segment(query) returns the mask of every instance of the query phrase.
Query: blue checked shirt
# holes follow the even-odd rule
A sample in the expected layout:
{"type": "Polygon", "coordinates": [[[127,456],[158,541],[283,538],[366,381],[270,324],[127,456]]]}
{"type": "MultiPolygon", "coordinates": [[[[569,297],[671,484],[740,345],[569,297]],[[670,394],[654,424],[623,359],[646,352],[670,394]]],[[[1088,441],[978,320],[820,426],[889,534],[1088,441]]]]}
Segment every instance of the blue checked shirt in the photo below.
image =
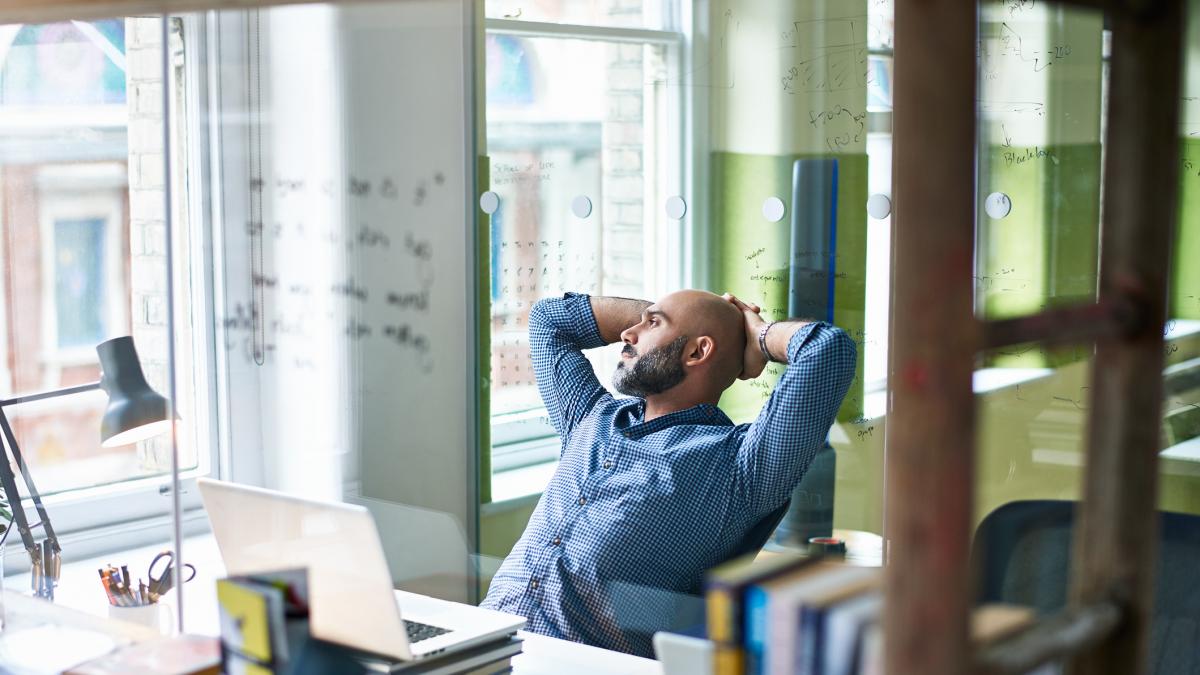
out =
{"type": "Polygon", "coordinates": [[[649,631],[630,628],[656,625],[664,596],[700,593],[705,571],[731,557],[752,526],[788,499],[826,438],[855,371],[856,349],[846,332],[822,322],[800,328],[788,342],[788,367],[754,423],[736,425],[717,407],[705,404],[643,422],[644,399],[614,397],[601,385],[581,350],[604,346],[586,294],[539,301],[530,312],[529,331],[533,362],[541,395],[562,443],[560,462],[531,517],[526,530],[496,574],[482,606],[526,617],[528,631],[652,657],[649,631]]]}

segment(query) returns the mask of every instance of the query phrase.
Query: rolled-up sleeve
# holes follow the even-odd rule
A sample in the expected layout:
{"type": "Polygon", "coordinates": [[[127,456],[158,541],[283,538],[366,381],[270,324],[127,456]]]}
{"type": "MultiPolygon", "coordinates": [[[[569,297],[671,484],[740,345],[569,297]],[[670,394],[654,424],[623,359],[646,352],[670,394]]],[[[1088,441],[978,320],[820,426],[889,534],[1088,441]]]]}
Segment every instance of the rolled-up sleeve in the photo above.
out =
{"type": "Polygon", "coordinates": [[[752,517],[756,518],[778,507],[788,498],[807,470],[815,454],[825,444],[831,425],[853,378],[856,366],[856,348],[852,339],[842,330],[822,321],[799,328],[790,338],[787,349],[788,365],[783,375],[755,421],[750,425],[738,449],[736,486],[752,517]]]}
{"type": "Polygon", "coordinates": [[[592,366],[581,350],[604,346],[588,295],[568,293],[560,298],[549,298],[538,301],[532,308],[529,319],[529,336],[532,359],[539,391],[553,425],[564,441],[578,422],[586,416],[608,393],[595,376],[592,366]]]}

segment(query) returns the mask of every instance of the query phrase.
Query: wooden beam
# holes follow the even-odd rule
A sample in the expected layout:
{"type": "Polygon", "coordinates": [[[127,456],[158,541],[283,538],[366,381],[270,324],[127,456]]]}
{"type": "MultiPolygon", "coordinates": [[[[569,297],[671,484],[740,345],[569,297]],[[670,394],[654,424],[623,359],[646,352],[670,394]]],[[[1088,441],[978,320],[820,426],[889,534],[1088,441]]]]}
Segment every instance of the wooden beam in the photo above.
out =
{"type": "Polygon", "coordinates": [[[890,409],[886,434],[885,521],[887,594],[884,613],[885,657],[889,675],[960,675],[972,664],[967,633],[971,580],[968,558],[972,511],[974,427],[973,364],[979,341],[972,305],[975,203],[976,65],[977,3],[960,0],[897,0],[895,10],[893,169],[894,191],[892,289],[889,365],[890,409]]]}
{"type": "Polygon", "coordinates": [[[993,349],[1031,342],[1038,342],[1047,346],[1091,342],[1099,338],[1127,336],[1136,333],[1144,322],[1136,304],[1127,299],[1109,300],[1102,302],[1051,309],[1037,314],[1014,318],[985,321],[982,328],[982,349],[993,349]]]}
{"type": "Polygon", "coordinates": [[[1109,13],[1120,13],[1132,16],[1137,16],[1155,12],[1163,5],[1176,0],[1060,0],[1063,4],[1091,10],[1109,13]]]}
{"type": "Polygon", "coordinates": [[[985,648],[977,655],[975,675],[1018,675],[1027,673],[1042,665],[1096,645],[1113,634],[1120,624],[1122,609],[1114,603],[1102,603],[1081,609],[1069,609],[1037,624],[1013,638],[985,648]]]}
{"type": "Polygon", "coordinates": [[[1135,675],[1146,671],[1153,596],[1153,576],[1159,532],[1156,509],[1164,360],[1162,327],[1165,321],[1171,245],[1175,228],[1179,159],[1178,117],[1182,68],[1183,2],[1157,2],[1158,12],[1112,14],[1112,53],[1107,126],[1099,301],[1124,297],[1136,299],[1147,320],[1134,335],[1098,340],[1093,364],[1087,453],[1083,498],[1075,534],[1070,597],[1074,607],[1114,600],[1125,608],[1126,617],[1114,637],[1084,652],[1071,661],[1071,673],[1135,675]]]}

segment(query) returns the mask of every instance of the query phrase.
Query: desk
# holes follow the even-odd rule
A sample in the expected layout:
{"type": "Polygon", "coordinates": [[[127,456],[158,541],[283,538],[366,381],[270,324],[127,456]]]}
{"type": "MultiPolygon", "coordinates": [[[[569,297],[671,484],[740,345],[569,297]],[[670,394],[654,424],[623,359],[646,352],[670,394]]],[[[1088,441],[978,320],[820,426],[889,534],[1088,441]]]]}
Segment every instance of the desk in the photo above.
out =
{"type": "Polygon", "coordinates": [[[6,589],[3,594],[6,623],[4,632],[0,634],[0,672],[36,673],[57,672],[130,644],[154,639],[160,637],[157,631],[139,625],[110,620],[22,595],[6,589]]]}
{"type": "MultiPolygon", "coordinates": [[[[845,562],[851,565],[869,567],[881,567],[883,559],[883,541],[881,536],[873,533],[855,530],[834,529],[832,533],[833,537],[841,539],[846,543],[846,551],[845,562]]],[[[770,540],[758,555],[766,556],[790,553],[804,553],[807,551],[798,547],[778,544],[770,540]]]]}
{"type": "Polygon", "coordinates": [[[157,631],[137,624],[111,620],[85,612],[39,600],[5,589],[3,598],[7,622],[6,630],[15,630],[45,624],[67,625],[84,630],[99,632],[122,644],[143,641],[161,637],[157,631]]]}
{"type": "MultiPolygon", "coordinates": [[[[513,658],[513,672],[517,675],[662,675],[661,665],[656,661],[522,631],[523,653],[513,658]]],[[[144,639],[146,629],[122,623],[99,620],[107,614],[107,601],[99,584],[96,569],[108,563],[129,565],[131,571],[144,568],[163,545],[155,545],[95,559],[65,563],[57,594],[58,607],[42,607],[43,602],[23,597],[14,599],[23,609],[55,611],[67,606],[93,616],[81,620],[88,625],[71,624],[83,628],[101,627],[102,632],[112,634],[113,630],[135,639],[144,639]]],[[[187,585],[184,601],[184,626],[188,633],[219,636],[219,621],[214,582],[226,574],[214,538],[208,535],[186,539],[183,549],[185,561],[197,567],[197,578],[187,585]]],[[[6,579],[6,588],[28,589],[28,574],[6,579]]],[[[421,597],[419,601],[429,603],[449,603],[435,598],[421,597]]],[[[177,590],[164,595],[164,602],[174,602],[177,590]]]]}

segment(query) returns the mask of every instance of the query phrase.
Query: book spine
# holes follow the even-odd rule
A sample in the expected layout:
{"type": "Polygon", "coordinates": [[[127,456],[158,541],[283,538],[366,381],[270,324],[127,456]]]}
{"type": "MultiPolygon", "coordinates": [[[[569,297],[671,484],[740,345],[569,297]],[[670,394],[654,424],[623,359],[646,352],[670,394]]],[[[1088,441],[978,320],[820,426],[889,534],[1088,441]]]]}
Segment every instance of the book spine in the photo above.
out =
{"type": "Polygon", "coordinates": [[[763,588],[756,586],[747,590],[744,603],[745,623],[744,633],[746,660],[746,675],[764,675],[766,669],[765,664],[764,653],[768,645],[768,625],[767,610],[768,594],[763,588]]]}
{"type": "Polygon", "coordinates": [[[828,613],[826,609],[809,609],[811,617],[808,629],[810,633],[810,643],[812,648],[806,662],[806,667],[801,675],[822,675],[827,657],[825,636],[826,626],[826,620],[828,613]]]}
{"type": "Polygon", "coordinates": [[[706,617],[708,638],[716,643],[730,643],[735,642],[735,602],[731,589],[719,587],[709,589],[707,594],[706,611],[706,617]]]}
{"type": "Polygon", "coordinates": [[[813,666],[816,654],[816,612],[808,607],[798,607],[799,617],[799,633],[796,637],[799,647],[793,667],[793,672],[799,675],[813,675],[813,666]]]}
{"type": "Polygon", "coordinates": [[[745,654],[742,648],[738,645],[723,643],[715,643],[713,649],[713,675],[745,675],[745,654]]]}
{"type": "Polygon", "coordinates": [[[734,589],[720,586],[709,586],[706,601],[706,620],[708,639],[714,643],[713,656],[713,675],[744,675],[744,654],[740,640],[737,611],[738,603],[734,589]]]}

